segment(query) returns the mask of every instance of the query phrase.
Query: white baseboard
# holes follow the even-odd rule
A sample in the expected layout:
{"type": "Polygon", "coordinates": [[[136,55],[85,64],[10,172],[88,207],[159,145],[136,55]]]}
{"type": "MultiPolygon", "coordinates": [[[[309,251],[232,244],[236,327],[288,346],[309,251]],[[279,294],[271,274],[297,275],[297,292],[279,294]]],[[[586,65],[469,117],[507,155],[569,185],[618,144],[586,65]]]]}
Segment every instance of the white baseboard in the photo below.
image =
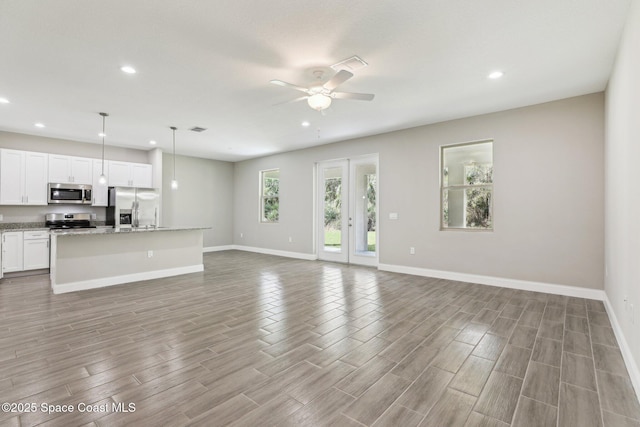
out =
{"type": "Polygon", "coordinates": [[[235,249],[233,247],[233,245],[223,245],[225,246],[221,246],[205,247],[203,249],[203,253],[212,252],[223,251],[235,249]]]}
{"type": "Polygon", "coordinates": [[[604,302],[606,310],[610,320],[624,360],[632,383],[639,401],[640,401],[640,369],[635,359],[627,342],[624,334],[621,328],[612,306],[606,293],[603,302],[604,302]]]}
{"type": "Polygon", "coordinates": [[[264,254],[306,260],[316,260],[317,256],[314,254],[301,253],[262,248],[257,247],[253,247],[238,245],[232,245],[231,249],[264,254]]]}
{"type": "Polygon", "coordinates": [[[605,292],[601,290],[539,282],[527,281],[497,277],[470,274],[403,266],[386,264],[378,264],[378,270],[400,273],[466,282],[486,285],[503,287],[513,289],[539,292],[560,295],[583,298],[598,300],[602,301],[605,297],[605,292]]]}
{"type": "Polygon", "coordinates": [[[198,264],[196,265],[160,270],[130,274],[97,279],[60,284],[52,283],[53,294],[58,294],[76,291],[92,289],[122,284],[127,283],[160,278],[175,276],[179,275],[204,271],[204,264],[198,264]]]}

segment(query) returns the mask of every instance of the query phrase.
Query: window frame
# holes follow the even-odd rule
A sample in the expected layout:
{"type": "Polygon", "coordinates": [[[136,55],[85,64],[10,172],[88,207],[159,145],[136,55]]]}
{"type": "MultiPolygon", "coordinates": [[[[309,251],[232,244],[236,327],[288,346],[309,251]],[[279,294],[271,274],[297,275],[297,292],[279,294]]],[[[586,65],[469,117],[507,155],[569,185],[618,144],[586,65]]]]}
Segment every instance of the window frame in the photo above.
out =
{"type": "MultiPolygon", "coordinates": [[[[494,157],[494,139],[479,140],[453,144],[441,145],[439,150],[440,158],[439,174],[440,190],[439,219],[440,217],[440,231],[488,232],[494,232],[494,175],[495,171],[493,159],[494,157]],[[445,157],[445,149],[491,143],[491,153],[492,179],[490,184],[478,184],[470,185],[466,184],[458,185],[444,185],[445,157]],[[445,191],[455,189],[464,191],[464,202],[465,208],[463,214],[463,222],[466,226],[466,219],[467,215],[466,208],[467,196],[466,189],[485,189],[487,188],[490,190],[491,200],[489,208],[489,216],[491,220],[491,226],[486,228],[474,227],[445,227],[444,214],[444,197],[445,191]]],[[[485,161],[478,164],[488,164],[485,161]]]]}
{"type": "Polygon", "coordinates": [[[280,195],[279,189],[280,179],[280,168],[272,168],[259,171],[259,215],[258,219],[260,223],[265,224],[278,224],[280,219],[280,211],[279,207],[280,195]],[[278,172],[278,194],[274,196],[275,195],[265,195],[265,178],[267,174],[274,172],[278,172]],[[278,203],[278,218],[275,220],[268,220],[265,215],[265,203],[267,199],[277,199],[278,203]]]}

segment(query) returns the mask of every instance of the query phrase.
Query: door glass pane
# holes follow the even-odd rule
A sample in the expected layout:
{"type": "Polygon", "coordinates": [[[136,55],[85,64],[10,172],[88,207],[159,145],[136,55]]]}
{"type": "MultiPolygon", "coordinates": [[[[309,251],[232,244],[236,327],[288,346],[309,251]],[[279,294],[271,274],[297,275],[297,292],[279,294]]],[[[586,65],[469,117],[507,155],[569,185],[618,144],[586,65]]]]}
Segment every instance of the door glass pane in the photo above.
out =
{"type": "Polygon", "coordinates": [[[324,170],[324,247],[325,251],[341,253],[342,239],[341,233],[342,223],[342,168],[336,167],[334,168],[328,168],[324,170]]]}
{"type": "Polygon", "coordinates": [[[354,218],[352,218],[352,223],[354,234],[355,253],[361,254],[374,255],[376,251],[376,201],[377,185],[376,164],[360,164],[356,166],[355,195],[354,218]]]}
{"type": "Polygon", "coordinates": [[[377,176],[375,172],[367,175],[367,247],[367,251],[375,254],[376,250],[376,240],[377,226],[376,222],[377,214],[377,176]]]}

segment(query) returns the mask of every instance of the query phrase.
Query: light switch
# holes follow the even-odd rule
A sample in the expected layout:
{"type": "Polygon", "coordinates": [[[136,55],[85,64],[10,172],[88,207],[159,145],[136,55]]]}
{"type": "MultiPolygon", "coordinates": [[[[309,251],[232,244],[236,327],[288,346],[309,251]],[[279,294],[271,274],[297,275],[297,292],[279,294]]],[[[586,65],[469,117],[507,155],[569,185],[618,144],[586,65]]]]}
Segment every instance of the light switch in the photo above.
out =
{"type": "Polygon", "coordinates": [[[389,219],[392,220],[397,220],[398,218],[398,213],[389,213],[389,219]]]}

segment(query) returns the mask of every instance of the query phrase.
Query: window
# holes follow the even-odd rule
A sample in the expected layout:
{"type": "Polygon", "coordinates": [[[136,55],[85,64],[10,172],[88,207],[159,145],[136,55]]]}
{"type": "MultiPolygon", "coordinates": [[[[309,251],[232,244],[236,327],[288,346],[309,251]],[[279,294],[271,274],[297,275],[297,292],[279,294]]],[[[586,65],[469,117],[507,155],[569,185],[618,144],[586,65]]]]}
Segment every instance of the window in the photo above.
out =
{"type": "Polygon", "coordinates": [[[279,169],[260,171],[261,204],[260,207],[260,221],[266,223],[277,223],[279,219],[279,169]]]}
{"type": "Polygon", "coordinates": [[[492,208],[493,196],[493,141],[482,141],[441,147],[441,229],[493,230],[492,208]]]}

